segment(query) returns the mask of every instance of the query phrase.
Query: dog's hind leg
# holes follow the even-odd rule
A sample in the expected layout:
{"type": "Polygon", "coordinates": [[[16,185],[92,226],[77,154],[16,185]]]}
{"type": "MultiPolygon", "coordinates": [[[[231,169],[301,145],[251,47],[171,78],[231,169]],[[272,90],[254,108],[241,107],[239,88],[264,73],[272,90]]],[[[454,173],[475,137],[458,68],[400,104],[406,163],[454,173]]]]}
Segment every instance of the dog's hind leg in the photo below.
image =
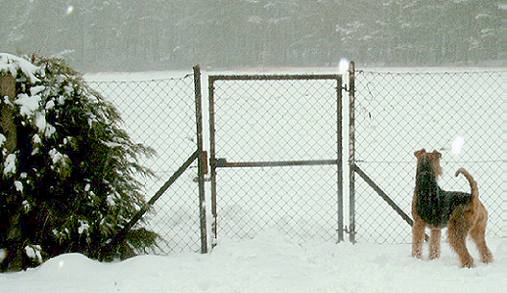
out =
{"type": "Polygon", "coordinates": [[[487,221],[487,212],[484,208],[480,209],[480,214],[478,220],[472,228],[471,227],[470,234],[471,238],[473,239],[479,251],[481,257],[481,261],[485,263],[489,263],[493,261],[493,257],[491,252],[487,246],[485,238],[485,232],[487,221]]]}
{"type": "Polygon", "coordinates": [[[465,220],[464,210],[465,209],[461,208],[454,212],[449,221],[448,226],[448,239],[449,243],[454,250],[459,256],[462,267],[473,267],[473,259],[468,250],[466,246],[466,238],[469,229],[468,224],[465,220]]]}

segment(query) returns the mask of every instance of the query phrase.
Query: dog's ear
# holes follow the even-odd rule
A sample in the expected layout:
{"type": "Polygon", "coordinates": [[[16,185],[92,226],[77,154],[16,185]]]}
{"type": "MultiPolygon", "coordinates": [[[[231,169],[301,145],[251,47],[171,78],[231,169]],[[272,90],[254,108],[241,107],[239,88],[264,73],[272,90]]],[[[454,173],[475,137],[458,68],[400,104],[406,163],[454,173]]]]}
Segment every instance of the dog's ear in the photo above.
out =
{"type": "Polygon", "coordinates": [[[442,156],[442,154],[436,150],[432,150],[434,151],[432,153],[434,157],[440,159],[442,156]]]}
{"type": "Polygon", "coordinates": [[[426,151],[424,148],[420,150],[414,152],[414,156],[418,158],[426,153],[426,151]]]}

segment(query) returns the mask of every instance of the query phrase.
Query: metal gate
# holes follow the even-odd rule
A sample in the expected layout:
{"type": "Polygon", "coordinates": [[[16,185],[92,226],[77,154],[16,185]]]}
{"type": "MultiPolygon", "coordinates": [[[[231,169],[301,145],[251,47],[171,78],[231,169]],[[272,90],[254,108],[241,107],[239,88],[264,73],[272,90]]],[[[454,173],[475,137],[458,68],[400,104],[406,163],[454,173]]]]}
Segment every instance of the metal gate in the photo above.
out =
{"type": "Polygon", "coordinates": [[[209,75],[210,158],[212,226],[213,237],[240,238],[249,238],[261,231],[275,229],[297,239],[343,240],[343,193],[342,142],[342,76],[335,74],[319,75],[209,75]]]}

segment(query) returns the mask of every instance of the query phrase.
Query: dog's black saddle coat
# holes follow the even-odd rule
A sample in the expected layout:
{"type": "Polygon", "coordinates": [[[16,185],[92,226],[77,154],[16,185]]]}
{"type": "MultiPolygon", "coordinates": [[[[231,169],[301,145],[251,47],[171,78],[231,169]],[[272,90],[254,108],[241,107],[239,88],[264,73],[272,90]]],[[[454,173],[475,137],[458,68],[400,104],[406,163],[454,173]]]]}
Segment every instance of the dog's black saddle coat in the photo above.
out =
{"type": "Polygon", "coordinates": [[[441,190],[437,183],[435,174],[430,161],[428,158],[421,158],[420,162],[418,166],[415,191],[417,195],[416,206],[416,210],[421,219],[432,226],[442,228],[446,226],[453,211],[459,206],[463,206],[469,204],[471,201],[471,194],[463,192],[441,190]]]}

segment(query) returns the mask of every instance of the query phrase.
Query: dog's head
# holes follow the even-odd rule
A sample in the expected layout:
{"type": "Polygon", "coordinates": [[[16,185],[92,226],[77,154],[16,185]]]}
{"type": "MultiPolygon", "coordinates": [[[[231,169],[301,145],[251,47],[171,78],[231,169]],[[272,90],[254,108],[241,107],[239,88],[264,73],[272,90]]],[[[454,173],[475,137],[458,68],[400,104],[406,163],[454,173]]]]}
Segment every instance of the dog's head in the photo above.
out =
{"type": "Polygon", "coordinates": [[[436,150],[433,150],[433,152],[427,152],[424,148],[422,149],[417,151],[413,153],[417,159],[417,163],[418,169],[421,165],[421,163],[427,162],[428,160],[431,165],[436,177],[438,177],[442,175],[442,168],[440,164],[441,154],[441,153],[436,150]]]}

